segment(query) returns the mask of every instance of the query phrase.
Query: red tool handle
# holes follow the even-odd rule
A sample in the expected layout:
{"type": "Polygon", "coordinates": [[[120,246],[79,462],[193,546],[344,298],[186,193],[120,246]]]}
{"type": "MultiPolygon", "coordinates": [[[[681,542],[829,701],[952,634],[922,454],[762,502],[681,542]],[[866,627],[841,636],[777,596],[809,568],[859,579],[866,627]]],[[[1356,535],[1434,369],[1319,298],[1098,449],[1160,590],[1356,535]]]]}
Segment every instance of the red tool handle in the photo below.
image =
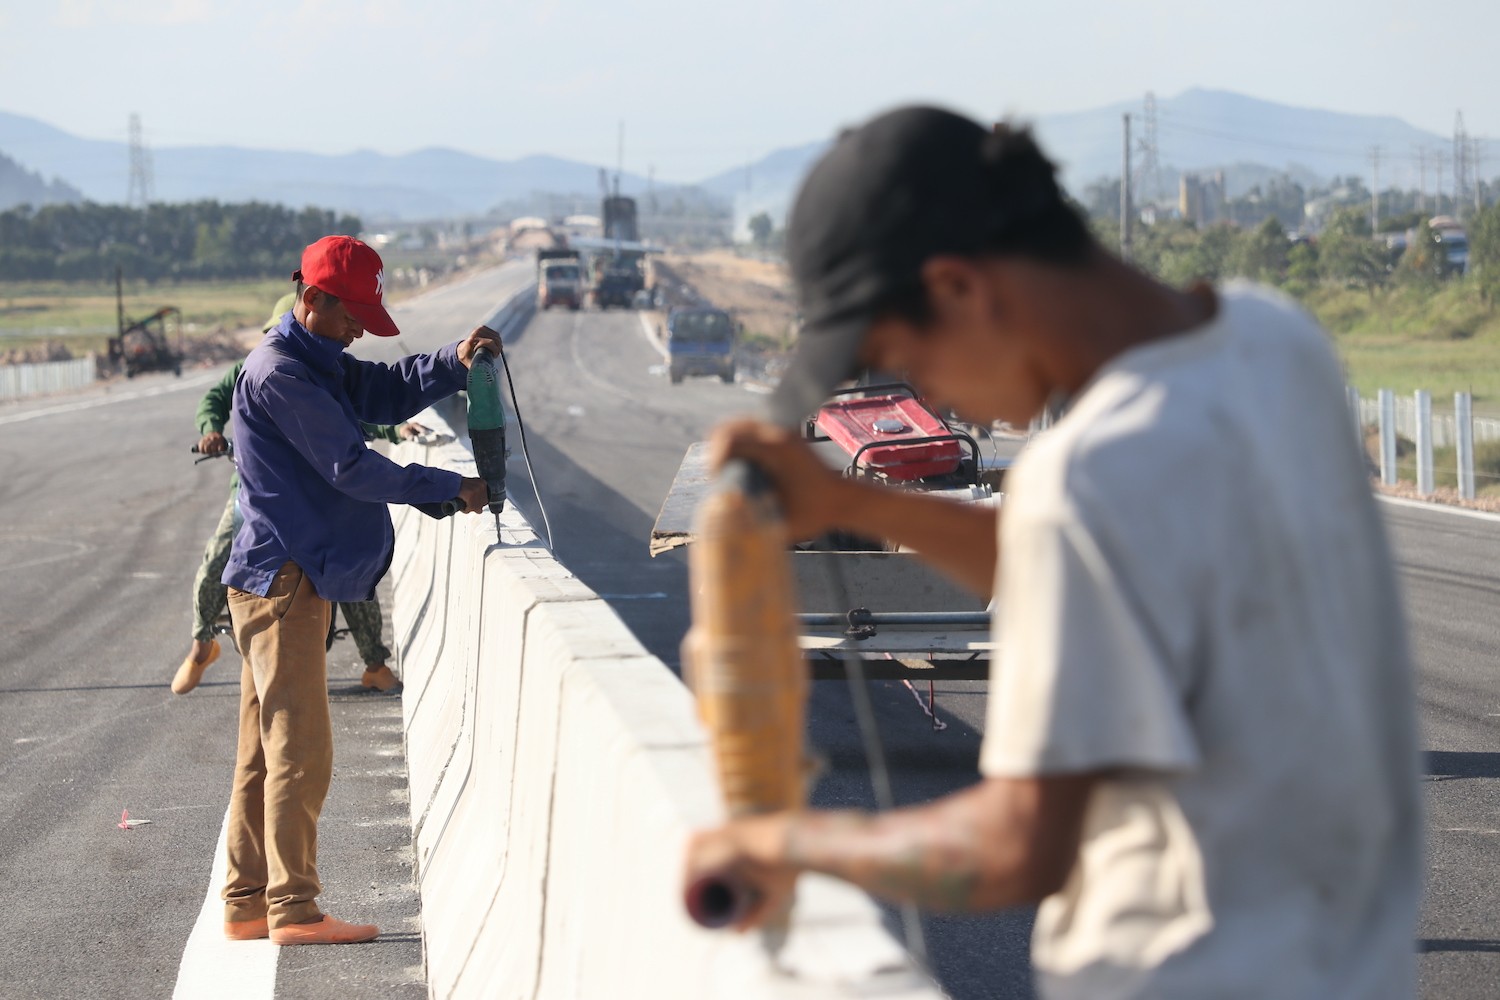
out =
{"type": "Polygon", "coordinates": [[[738,924],[758,902],[759,895],[753,888],[727,874],[717,874],[703,877],[689,885],[685,893],[685,903],[688,914],[699,925],[708,929],[720,929],[738,924]]]}

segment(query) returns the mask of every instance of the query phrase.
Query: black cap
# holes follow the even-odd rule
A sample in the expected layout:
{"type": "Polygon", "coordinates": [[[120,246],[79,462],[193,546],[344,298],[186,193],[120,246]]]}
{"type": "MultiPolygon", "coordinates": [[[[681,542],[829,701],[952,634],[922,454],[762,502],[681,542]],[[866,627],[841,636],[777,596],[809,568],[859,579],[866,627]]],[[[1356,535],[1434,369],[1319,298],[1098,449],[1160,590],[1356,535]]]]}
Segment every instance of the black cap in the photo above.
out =
{"type": "Polygon", "coordinates": [[[859,347],[871,321],[897,294],[921,287],[921,267],[928,258],[947,253],[974,255],[993,245],[994,236],[1017,218],[1034,216],[1062,199],[1050,163],[1036,154],[1041,170],[1026,170],[1017,185],[1014,173],[997,168],[1003,144],[994,132],[965,117],[946,110],[919,106],[896,109],[842,134],[806,177],[789,217],[786,243],[788,260],[804,322],[790,366],[770,401],[773,420],[794,426],[818,408],[837,384],[857,375],[859,347]]]}

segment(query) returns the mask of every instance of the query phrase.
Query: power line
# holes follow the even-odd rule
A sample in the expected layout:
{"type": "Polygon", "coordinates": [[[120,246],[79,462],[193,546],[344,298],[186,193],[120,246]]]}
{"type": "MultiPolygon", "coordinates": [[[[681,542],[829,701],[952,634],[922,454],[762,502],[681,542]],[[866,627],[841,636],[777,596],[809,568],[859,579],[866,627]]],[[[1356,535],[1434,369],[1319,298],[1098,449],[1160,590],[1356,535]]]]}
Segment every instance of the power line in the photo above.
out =
{"type": "MultiPolygon", "coordinates": [[[[1368,147],[1336,146],[1297,142],[1187,123],[1178,116],[1167,110],[1159,110],[1160,127],[1172,131],[1221,139],[1248,145],[1255,145],[1301,152],[1362,158],[1367,155],[1368,147]]],[[[1415,154],[1404,156],[1392,156],[1391,159],[1416,162],[1418,158],[1415,154]]]]}

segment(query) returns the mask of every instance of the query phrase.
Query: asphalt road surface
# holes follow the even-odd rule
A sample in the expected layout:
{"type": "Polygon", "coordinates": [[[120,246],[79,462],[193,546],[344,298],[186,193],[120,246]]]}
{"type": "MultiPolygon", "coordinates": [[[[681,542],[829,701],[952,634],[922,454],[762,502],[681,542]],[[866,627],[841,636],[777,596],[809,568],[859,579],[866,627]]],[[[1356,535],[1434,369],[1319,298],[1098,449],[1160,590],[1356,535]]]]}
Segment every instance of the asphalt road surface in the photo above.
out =
{"type": "MultiPolygon", "coordinates": [[[[0,406],[0,815],[7,847],[0,855],[0,981],[4,997],[171,996],[189,931],[203,906],[232,767],[238,657],[229,649],[198,691],[177,699],[165,687],[187,645],[191,576],[224,501],[227,471],[220,462],[190,465],[193,409],[215,373],[152,377],[69,396],[0,406]],[[153,824],[127,832],[115,827],[124,808],[153,824]]],[[[508,348],[540,487],[564,562],[615,607],[648,648],[673,667],[687,618],[685,565],[680,554],[649,559],[646,536],[683,452],[719,418],[757,406],[751,392],[704,378],[671,387],[634,313],[547,312],[536,317],[508,348]]],[[[1424,998],[1500,996],[1499,746],[1500,522],[1392,506],[1386,508],[1402,567],[1419,664],[1430,827],[1428,893],[1418,940],[1424,998]]],[[[336,777],[322,824],[324,903],[337,915],[380,922],[388,933],[378,945],[282,951],[273,986],[276,997],[423,997],[418,904],[412,886],[398,705],[393,698],[356,694],[360,664],[348,641],[336,645],[329,664],[336,735],[336,777]]],[[[875,702],[900,802],[924,800],[973,781],[983,715],[982,684],[938,684],[939,733],[904,685],[876,683],[875,702]]],[[[1028,913],[924,921],[932,967],[946,990],[956,998],[1028,997],[1028,913]]],[[[361,340],[356,352],[384,360],[460,337],[527,280],[529,266],[514,263],[430,293],[396,311],[405,335],[395,341],[361,340]]],[[[829,764],[814,797],[822,805],[870,805],[870,789],[846,688],[823,681],[809,706],[813,743],[829,764]]],[[[513,462],[511,497],[534,515],[521,468],[513,462]]]]}
{"type": "MultiPolygon", "coordinates": [[[[193,465],[194,412],[202,392],[223,373],[221,368],[182,376],[150,375],[69,395],[0,406],[0,821],[0,995],[7,999],[104,997],[160,1000],[173,995],[186,942],[204,902],[230,786],[234,752],[240,659],[229,647],[197,691],[176,698],[167,686],[190,641],[192,577],[227,496],[228,468],[222,460],[193,465]],[[125,811],[151,823],[126,832],[116,827],[125,811]]],[[[322,902],[335,916],[379,923],[386,932],[377,944],[336,948],[284,949],[265,997],[298,998],[425,998],[418,902],[414,886],[399,701],[359,691],[361,664],[350,640],[342,640],[329,656],[336,773],[321,825],[322,902]]],[[[519,264],[432,292],[395,313],[410,339],[441,343],[459,338],[528,278],[519,264]]],[[[187,991],[188,998],[222,996],[212,987],[187,991]]]]}
{"type": "Polygon", "coordinates": [[[1420,995],[1433,998],[1500,997],[1500,522],[1500,518],[1472,517],[1387,503],[1384,507],[1399,562],[1418,667],[1423,748],[1427,748],[1424,785],[1428,832],[1425,906],[1419,927],[1420,995]]]}

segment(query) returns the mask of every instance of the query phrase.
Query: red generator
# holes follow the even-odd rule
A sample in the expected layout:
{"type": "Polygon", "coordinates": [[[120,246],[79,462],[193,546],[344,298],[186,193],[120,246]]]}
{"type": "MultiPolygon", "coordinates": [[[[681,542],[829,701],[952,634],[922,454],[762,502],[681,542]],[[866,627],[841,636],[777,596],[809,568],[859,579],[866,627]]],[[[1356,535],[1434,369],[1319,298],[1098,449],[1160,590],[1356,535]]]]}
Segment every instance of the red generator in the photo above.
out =
{"type": "Polygon", "coordinates": [[[963,432],[957,432],[916,396],[915,390],[904,382],[840,389],[808,423],[807,436],[812,440],[831,440],[850,456],[849,475],[876,475],[903,483],[955,476],[964,464],[964,443],[971,445],[971,455],[977,455],[977,446],[963,432]]]}

